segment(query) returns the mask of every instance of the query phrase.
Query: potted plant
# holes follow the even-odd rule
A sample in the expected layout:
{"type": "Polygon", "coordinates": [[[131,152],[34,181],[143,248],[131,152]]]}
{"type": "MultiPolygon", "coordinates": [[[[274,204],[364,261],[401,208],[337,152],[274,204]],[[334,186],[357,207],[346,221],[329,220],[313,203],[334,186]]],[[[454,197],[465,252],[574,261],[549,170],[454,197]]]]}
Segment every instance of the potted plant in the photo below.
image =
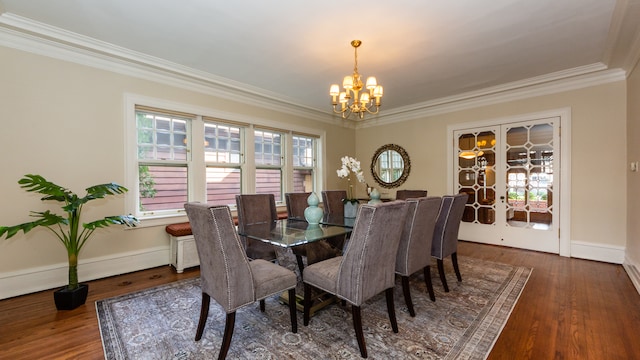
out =
{"type": "Polygon", "coordinates": [[[37,220],[13,226],[0,226],[0,237],[5,236],[7,240],[22,230],[25,234],[36,227],[41,226],[50,230],[66,248],[68,259],[68,285],[54,292],[56,307],[60,310],[69,310],[84,304],[88,291],[88,284],[79,284],[77,268],[78,264],[78,256],[83,247],[96,229],[107,227],[112,224],[122,224],[128,226],[136,226],[138,221],[133,215],[126,215],[110,216],[87,223],[80,223],[83,206],[90,201],[103,198],[110,195],[123,194],[129,189],[115,183],[100,184],[87,188],[85,197],[80,197],[68,189],[55,184],[38,175],[27,174],[17,182],[28,192],[34,192],[43,194],[42,201],[55,201],[60,203],[61,209],[65,212],[64,216],[53,213],[49,210],[42,212],[31,211],[31,216],[37,218],[37,220]]]}

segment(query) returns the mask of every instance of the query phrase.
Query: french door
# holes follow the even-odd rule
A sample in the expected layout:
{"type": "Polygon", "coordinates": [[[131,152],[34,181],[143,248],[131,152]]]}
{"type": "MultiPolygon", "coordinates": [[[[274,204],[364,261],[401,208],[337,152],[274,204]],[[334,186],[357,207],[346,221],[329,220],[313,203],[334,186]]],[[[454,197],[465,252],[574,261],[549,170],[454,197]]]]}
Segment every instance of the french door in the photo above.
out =
{"type": "Polygon", "coordinates": [[[527,121],[457,130],[453,132],[454,146],[454,188],[456,192],[469,194],[458,238],[472,241],[556,253],[560,251],[559,230],[559,204],[553,200],[559,198],[558,176],[554,176],[554,169],[559,169],[560,117],[551,117],[527,121]]]}

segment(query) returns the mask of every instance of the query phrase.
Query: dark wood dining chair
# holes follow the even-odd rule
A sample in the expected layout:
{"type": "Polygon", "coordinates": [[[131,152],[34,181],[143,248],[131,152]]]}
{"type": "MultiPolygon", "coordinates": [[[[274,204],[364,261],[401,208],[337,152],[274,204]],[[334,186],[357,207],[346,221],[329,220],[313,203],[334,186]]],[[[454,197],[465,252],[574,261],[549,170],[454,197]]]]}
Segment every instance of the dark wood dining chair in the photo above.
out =
{"type": "MultiPolygon", "coordinates": [[[[308,205],[307,200],[311,192],[303,192],[301,193],[285,193],[285,197],[287,213],[288,218],[304,219],[304,211],[308,205]]],[[[304,267],[304,259],[307,255],[307,250],[305,245],[301,245],[292,248],[292,251],[296,257],[297,264],[301,274],[302,274],[304,267]]]]}
{"type": "Polygon", "coordinates": [[[344,204],[343,200],[347,198],[347,194],[345,190],[323,190],[322,193],[323,205],[325,214],[336,216],[344,216],[344,204]]]}
{"type": "MultiPolygon", "coordinates": [[[[245,226],[258,223],[273,222],[277,221],[278,216],[275,202],[275,198],[273,194],[243,194],[241,195],[236,195],[238,233],[244,233],[245,226]]],[[[272,245],[267,244],[258,240],[248,238],[241,236],[242,241],[245,245],[247,256],[252,259],[262,259],[272,261],[276,260],[276,253],[272,245]]]]}
{"type": "Polygon", "coordinates": [[[396,200],[405,200],[411,198],[427,197],[428,191],[426,190],[397,190],[396,195],[396,200]]]}
{"type": "Polygon", "coordinates": [[[415,317],[415,312],[411,296],[409,282],[409,277],[420,270],[423,270],[424,277],[426,286],[431,300],[435,302],[435,296],[431,280],[430,269],[431,257],[429,252],[431,248],[432,240],[436,221],[440,209],[441,201],[440,197],[424,197],[420,198],[411,198],[407,200],[408,206],[408,211],[397,254],[395,272],[401,276],[403,293],[410,316],[415,317]]]}
{"type": "Polygon", "coordinates": [[[399,244],[407,214],[408,204],[404,201],[393,201],[384,203],[361,205],[358,211],[350,242],[343,256],[339,256],[310,265],[304,270],[304,325],[309,325],[312,289],[319,289],[336,296],[351,304],[353,323],[360,352],[363,358],[367,357],[366,345],[362,328],[361,307],[367,300],[384,291],[386,296],[387,308],[393,332],[398,332],[394,306],[395,262],[399,244]]]}
{"type": "MultiPolygon", "coordinates": [[[[302,277],[306,259],[307,265],[332,257],[340,255],[343,243],[344,236],[340,236],[339,239],[332,238],[325,240],[297,246],[291,248],[295,257],[302,277]]],[[[299,219],[304,219],[304,211],[308,205],[307,199],[311,193],[285,193],[285,196],[288,218],[299,219]]]]}
{"type": "MultiPolygon", "coordinates": [[[[202,301],[199,322],[194,340],[199,341],[203,334],[207,319],[211,297],[226,311],[226,323],[218,360],[225,359],[230,346],[233,334],[237,309],[259,301],[261,312],[265,310],[265,298],[288,290],[289,299],[294,299],[297,280],[295,273],[274,263],[260,259],[249,261],[236,231],[231,213],[228,206],[213,206],[197,203],[186,203],[185,208],[196,244],[200,261],[200,274],[202,293],[202,301]]],[[[297,318],[295,302],[291,301],[289,305],[292,332],[297,333],[297,318]]]]}
{"type": "MultiPolygon", "coordinates": [[[[344,190],[322,190],[323,210],[326,215],[334,218],[339,217],[344,217],[344,204],[343,200],[347,198],[347,192],[344,190]]],[[[350,233],[349,235],[336,237],[327,240],[334,248],[343,250],[346,245],[349,238],[350,238],[350,233]]]]}
{"type": "Polygon", "coordinates": [[[294,193],[285,193],[285,198],[287,213],[289,218],[293,218],[300,219],[304,220],[304,212],[308,205],[307,200],[311,193],[312,192],[296,192],[294,193]]]}
{"type": "Polygon", "coordinates": [[[447,195],[443,196],[440,210],[434,231],[431,251],[431,255],[437,259],[437,264],[439,275],[443,285],[445,292],[449,292],[444,269],[443,259],[451,255],[452,262],[457,279],[460,283],[462,279],[458,264],[457,254],[458,234],[461,221],[468,198],[468,194],[459,194],[455,195],[447,195]]]}

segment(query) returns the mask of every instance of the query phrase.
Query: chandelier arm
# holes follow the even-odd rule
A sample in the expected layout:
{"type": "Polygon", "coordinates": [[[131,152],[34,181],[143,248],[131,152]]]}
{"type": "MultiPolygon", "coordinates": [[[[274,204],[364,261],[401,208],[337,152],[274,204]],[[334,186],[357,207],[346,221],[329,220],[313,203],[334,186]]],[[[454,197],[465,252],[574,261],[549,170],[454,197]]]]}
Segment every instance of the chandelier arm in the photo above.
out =
{"type": "Polygon", "coordinates": [[[334,105],[333,108],[333,112],[337,114],[344,114],[346,112],[348,108],[343,109],[339,110],[335,107],[338,105],[334,105]]]}
{"type": "Polygon", "coordinates": [[[374,115],[379,113],[379,106],[375,106],[376,110],[375,111],[371,111],[369,108],[365,108],[366,112],[370,114],[374,114],[374,115]]]}
{"type": "Polygon", "coordinates": [[[342,113],[342,118],[344,119],[348,119],[350,117],[353,112],[350,107],[347,107],[342,113]]]}

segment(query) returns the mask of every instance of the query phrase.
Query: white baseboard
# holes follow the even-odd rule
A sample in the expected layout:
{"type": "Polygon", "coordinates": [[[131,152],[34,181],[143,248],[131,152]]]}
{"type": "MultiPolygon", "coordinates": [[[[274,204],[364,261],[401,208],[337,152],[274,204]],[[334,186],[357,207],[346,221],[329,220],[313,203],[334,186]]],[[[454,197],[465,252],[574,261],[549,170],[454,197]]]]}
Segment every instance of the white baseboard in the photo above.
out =
{"type": "MultiPolygon", "coordinates": [[[[168,246],[153,247],[142,251],[123,253],[109,256],[93,258],[79,261],[79,281],[87,281],[121,274],[169,264],[170,251],[168,246]]],[[[63,286],[68,283],[68,263],[62,263],[53,265],[12,272],[0,273],[0,300],[12,297],[63,286]]]]}
{"type": "Polygon", "coordinates": [[[640,264],[635,263],[629,259],[628,256],[623,264],[624,268],[630,278],[636,289],[639,294],[640,292],[640,264]]]}
{"type": "Polygon", "coordinates": [[[618,264],[623,264],[625,257],[625,247],[609,245],[591,243],[576,241],[572,241],[571,244],[570,256],[573,258],[578,258],[618,264]]]}

